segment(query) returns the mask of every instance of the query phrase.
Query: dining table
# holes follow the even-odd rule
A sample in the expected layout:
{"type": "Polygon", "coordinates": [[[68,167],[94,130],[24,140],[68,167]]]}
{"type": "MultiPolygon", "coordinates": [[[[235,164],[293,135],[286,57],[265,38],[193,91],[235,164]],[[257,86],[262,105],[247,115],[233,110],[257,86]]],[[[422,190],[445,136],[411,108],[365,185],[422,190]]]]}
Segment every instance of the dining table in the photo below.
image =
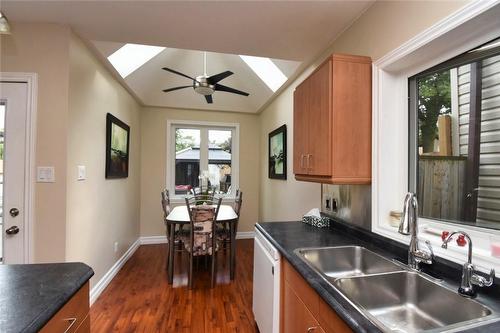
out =
{"type": "MultiPolygon", "coordinates": [[[[191,224],[187,205],[180,205],[173,208],[166,218],[169,238],[168,243],[169,250],[168,253],[168,263],[167,267],[168,283],[173,284],[174,261],[175,229],[178,226],[191,224]]],[[[230,227],[230,279],[233,280],[235,275],[235,264],[236,266],[235,258],[236,246],[235,242],[236,236],[236,225],[238,221],[238,216],[231,205],[220,205],[220,206],[216,221],[218,223],[227,223],[230,227]]]]}

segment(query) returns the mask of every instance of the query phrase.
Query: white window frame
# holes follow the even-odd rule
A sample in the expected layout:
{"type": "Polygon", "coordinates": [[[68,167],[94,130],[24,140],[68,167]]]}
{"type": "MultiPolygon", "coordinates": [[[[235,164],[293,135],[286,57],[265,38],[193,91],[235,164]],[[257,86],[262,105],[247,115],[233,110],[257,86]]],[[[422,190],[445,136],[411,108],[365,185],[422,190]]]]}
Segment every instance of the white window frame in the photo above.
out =
{"type": "Polygon", "coordinates": [[[240,123],[234,123],[213,122],[180,120],[167,120],[166,133],[166,145],[167,149],[166,160],[166,187],[172,194],[171,199],[172,203],[183,203],[185,195],[175,195],[175,128],[181,128],[200,129],[200,170],[205,170],[202,166],[206,163],[205,167],[208,168],[208,146],[202,145],[201,142],[208,142],[208,130],[232,130],[231,167],[231,183],[232,191],[224,196],[223,201],[235,200],[235,189],[239,189],[239,141],[240,123]]]}
{"type": "MultiPolygon", "coordinates": [[[[372,231],[405,244],[409,244],[409,237],[399,234],[396,228],[390,226],[390,211],[401,211],[404,197],[408,189],[408,78],[420,72],[500,36],[500,26],[497,21],[500,16],[500,1],[478,1],[469,3],[456,12],[410,40],[377,61],[373,65],[373,103],[372,128],[373,132],[372,153],[372,231]]],[[[487,272],[494,267],[500,277],[500,259],[491,256],[489,246],[491,234],[500,241],[500,231],[448,223],[433,219],[419,218],[420,240],[429,240],[433,246],[436,255],[461,264],[466,261],[466,249],[450,245],[447,250],[441,248],[440,230],[464,230],[473,238],[473,262],[479,270],[487,272]]]]}

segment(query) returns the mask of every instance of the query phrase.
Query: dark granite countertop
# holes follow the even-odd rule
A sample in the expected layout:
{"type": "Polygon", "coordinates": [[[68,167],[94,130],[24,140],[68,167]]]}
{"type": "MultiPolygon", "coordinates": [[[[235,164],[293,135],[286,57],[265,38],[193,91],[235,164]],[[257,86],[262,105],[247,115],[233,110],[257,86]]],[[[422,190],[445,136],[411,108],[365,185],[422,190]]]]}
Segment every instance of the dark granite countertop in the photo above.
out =
{"type": "Polygon", "coordinates": [[[94,274],[93,270],[88,266],[82,263],[56,263],[51,264],[5,265],[0,265],[0,332],[4,333],[17,332],[36,332],[44,326],[51,318],[94,274]]]}
{"type": "MultiPolygon", "coordinates": [[[[406,262],[407,248],[381,236],[375,235],[368,231],[360,231],[355,228],[347,227],[342,223],[335,222],[333,227],[326,229],[319,229],[300,222],[289,222],[258,223],[256,226],[264,235],[278,250],[286,260],[290,263],[333,310],[356,332],[362,333],[369,332],[382,332],[379,328],[353,306],[337,289],[333,287],[314,270],[294,253],[295,249],[305,247],[340,246],[349,245],[360,245],[385,257],[406,262]]],[[[441,272],[447,271],[446,276],[439,276],[452,286],[457,286],[459,282],[451,280],[449,276],[460,278],[459,265],[449,262],[436,256],[434,265],[437,272],[427,272],[433,275],[437,275],[441,272]],[[444,263],[452,266],[441,267],[444,263]]],[[[500,332],[500,323],[498,321],[474,328],[464,329],[460,332],[467,332],[496,333],[500,332]]],[[[500,310],[500,301],[498,290],[490,291],[490,295],[482,296],[482,300],[486,300],[488,305],[500,310]]]]}

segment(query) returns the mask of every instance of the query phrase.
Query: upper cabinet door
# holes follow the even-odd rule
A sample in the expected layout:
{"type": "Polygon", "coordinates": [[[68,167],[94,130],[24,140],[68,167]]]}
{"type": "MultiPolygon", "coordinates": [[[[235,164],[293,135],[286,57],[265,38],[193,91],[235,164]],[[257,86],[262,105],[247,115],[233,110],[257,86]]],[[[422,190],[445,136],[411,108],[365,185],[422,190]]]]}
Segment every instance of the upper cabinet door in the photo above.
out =
{"type": "Polygon", "coordinates": [[[294,91],[294,112],[293,149],[293,164],[294,174],[300,174],[305,175],[309,172],[306,165],[307,161],[308,139],[308,121],[307,98],[308,82],[304,82],[294,91]]]}
{"type": "Polygon", "coordinates": [[[335,61],[333,65],[333,106],[333,144],[335,151],[333,161],[333,172],[337,178],[341,179],[371,180],[371,174],[371,64],[349,60],[335,61]]]}
{"type": "Polygon", "coordinates": [[[334,184],[369,184],[371,180],[371,59],[363,56],[341,55],[335,54],[330,57],[296,88],[294,99],[294,166],[295,178],[298,180],[334,184]]]}
{"type": "Polygon", "coordinates": [[[331,110],[332,106],[332,60],[330,59],[318,68],[308,79],[309,88],[308,113],[308,150],[306,160],[309,175],[320,176],[331,176],[332,174],[332,114],[331,110]]]}

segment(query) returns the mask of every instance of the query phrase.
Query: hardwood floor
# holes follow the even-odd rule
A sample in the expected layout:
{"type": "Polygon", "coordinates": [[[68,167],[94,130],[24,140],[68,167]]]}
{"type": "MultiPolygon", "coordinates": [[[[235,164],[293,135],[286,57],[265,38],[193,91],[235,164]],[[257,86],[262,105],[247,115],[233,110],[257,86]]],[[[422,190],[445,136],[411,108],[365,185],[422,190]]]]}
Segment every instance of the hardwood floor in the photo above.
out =
{"type": "Polygon", "coordinates": [[[187,290],[187,254],[176,253],[174,281],[173,285],[167,284],[166,259],[166,244],[140,246],[136,252],[129,260],[93,305],[90,310],[92,332],[194,332],[198,333],[209,332],[258,332],[254,320],[252,310],[253,246],[253,240],[237,240],[237,265],[235,281],[229,281],[229,250],[224,257],[223,253],[219,253],[218,263],[217,286],[210,290],[210,265],[205,266],[203,258],[195,265],[195,277],[193,290],[187,290]]]}

